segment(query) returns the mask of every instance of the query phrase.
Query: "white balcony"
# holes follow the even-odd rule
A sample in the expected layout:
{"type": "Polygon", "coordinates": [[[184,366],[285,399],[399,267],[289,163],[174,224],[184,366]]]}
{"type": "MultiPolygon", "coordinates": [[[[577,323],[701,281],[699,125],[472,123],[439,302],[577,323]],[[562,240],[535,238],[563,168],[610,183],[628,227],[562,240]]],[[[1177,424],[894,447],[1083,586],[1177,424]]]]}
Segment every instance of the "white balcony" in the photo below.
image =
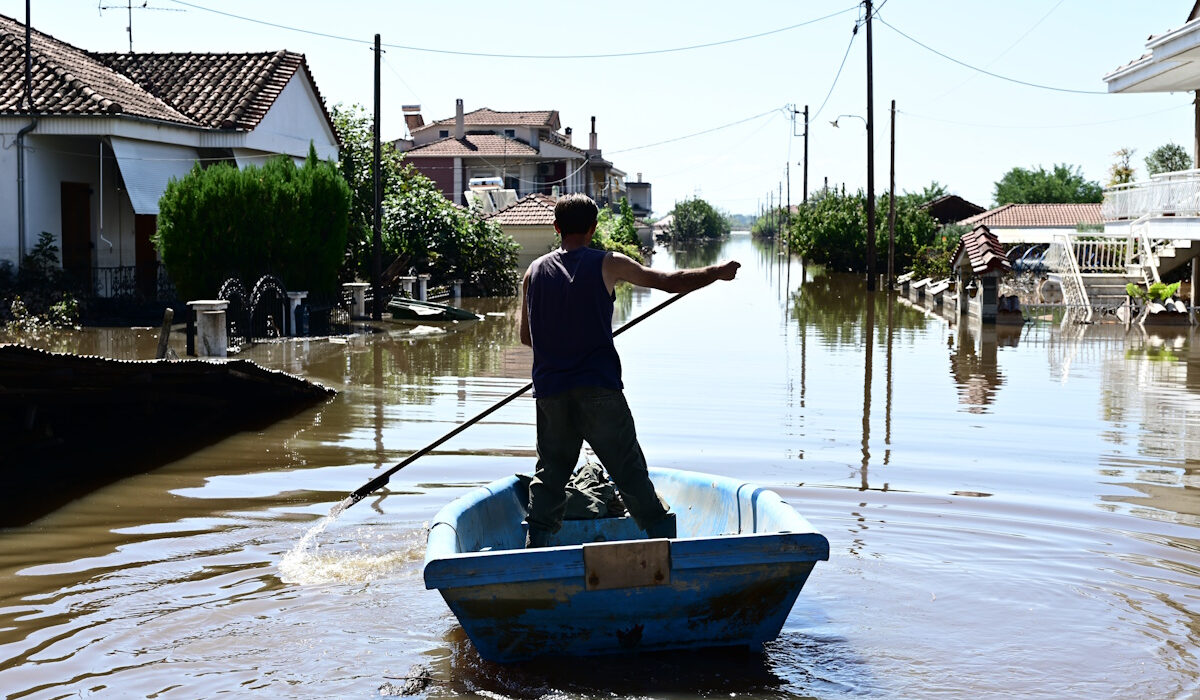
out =
{"type": "Polygon", "coordinates": [[[1105,190],[1102,208],[1102,216],[1106,222],[1135,220],[1143,216],[1158,217],[1200,217],[1200,169],[1157,174],[1147,181],[1123,184],[1105,190]]]}

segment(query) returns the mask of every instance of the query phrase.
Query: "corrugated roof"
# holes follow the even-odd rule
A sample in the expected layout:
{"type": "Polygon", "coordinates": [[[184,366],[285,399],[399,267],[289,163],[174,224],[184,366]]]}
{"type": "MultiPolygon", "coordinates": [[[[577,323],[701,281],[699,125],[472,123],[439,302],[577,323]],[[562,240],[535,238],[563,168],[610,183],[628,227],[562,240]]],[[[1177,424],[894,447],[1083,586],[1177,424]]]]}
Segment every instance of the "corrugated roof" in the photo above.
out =
{"type": "Polygon", "coordinates": [[[553,226],[555,220],[554,213],[556,198],[543,194],[535,193],[523,197],[508,207],[484,217],[505,226],[553,226]]]}
{"type": "MultiPolygon", "coordinates": [[[[34,29],[31,36],[33,111],[48,115],[129,115],[172,122],[191,124],[192,120],[124,75],[106,66],[82,50],[34,29]]],[[[25,98],[25,24],[0,14],[0,114],[28,114],[25,98]]]]}
{"type": "Polygon", "coordinates": [[[1075,227],[1080,224],[1102,224],[1101,203],[1052,203],[1050,204],[1007,204],[960,221],[957,223],[973,226],[980,224],[995,228],[1075,227]]]}
{"type": "MultiPolygon", "coordinates": [[[[464,114],[464,126],[546,126],[556,131],[561,127],[557,110],[525,111],[514,111],[510,112],[498,111],[487,108],[481,108],[464,114]]],[[[451,126],[455,125],[455,116],[427,124],[412,131],[412,133],[417,133],[431,128],[451,126]]]]}
{"type": "Polygon", "coordinates": [[[954,267],[961,267],[964,256],[975,274],[1011,272],[1012,267],[998,238],[985,225],[979,224],[974,227],[971,232],[963,235],[952,257],[954,267]]]}
{"type": "Polygon", "coordinates": [[[494,134],[466,134],[463,139],[446,138],[417,147],[405,152],[405,157],[449,156],[478,156],[497,157],[538,156],[539,152],[524,142],[494,134]]]}

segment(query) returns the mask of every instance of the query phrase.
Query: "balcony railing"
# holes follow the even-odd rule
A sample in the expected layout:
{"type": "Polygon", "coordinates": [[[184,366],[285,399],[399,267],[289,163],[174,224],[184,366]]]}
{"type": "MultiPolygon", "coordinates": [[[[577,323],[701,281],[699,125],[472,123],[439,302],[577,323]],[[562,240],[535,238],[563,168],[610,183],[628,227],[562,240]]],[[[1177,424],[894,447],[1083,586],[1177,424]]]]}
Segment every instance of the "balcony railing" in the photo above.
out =
{"type": "Polygon", "coordinates": [[[1133,220],[1145,215],[1156,216],[1167,215],[1189,217],[1200,216],[1200,170],[1188,170],[1155,175],[1148,181],[1124,184],[1107,189],[1104,194],[1102,213],[1104,221],[1133,220]]]}

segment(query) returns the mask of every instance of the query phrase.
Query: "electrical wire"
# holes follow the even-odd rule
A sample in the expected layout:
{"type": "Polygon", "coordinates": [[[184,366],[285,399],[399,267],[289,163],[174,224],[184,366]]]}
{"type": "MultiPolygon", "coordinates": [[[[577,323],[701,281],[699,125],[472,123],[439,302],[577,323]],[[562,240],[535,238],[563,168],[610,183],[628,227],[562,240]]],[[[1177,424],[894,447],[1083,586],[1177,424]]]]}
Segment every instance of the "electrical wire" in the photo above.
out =
{"type": "Polygon", "coordinates": [[[1192,107],[1190,103],[1132,116],[1101,121],[1065,124],[991,124],[964,122],[946,119],[899,110],[896,112],[906,116],[924,120],[969,127],[1003,129],[1058,129],[1075,128],[1105,125],[1125,121],[1131,121],[1192,107]]]}
{"type": "Polygon", "coordinates": [[[923,43],[890,24],[881,17],[877,17],[878,21],[894,31],[901,36],[929,51],[945,59],[964,67],[998,79],[1030,87],[1065,93],[1097,95],[1108,95],[1108,91],[1098,91],[1064,88],[1040,84],[1004,76],[964,62],[948,55],[923,43]]]}
{"type": "MultiPolygon", "coordinates": [[[[987,65],[989,67],[1005,55],[1014,48],[1039,26],[1065,2],[1065,0],[1059,0],[1056,4],[1006,48],[992,59],[987,65]]],[[[970,76],[958,84],[934,98],[932,101],[936,102],[957,90],[971,81],[974,76],[970,76]]]]}
{"type": "MultiPolygon", "coordinates": [[[[384,47],[420,52],[473,57],[513,59],[549,59],[558,60],[632,57],[672,53],[708,48],[747,41],[785,32],[823,21],[856,9],[856,5],[824,16],[791,25],[749,35],[711,42],[670,48],[597,54],[512,54],[441,49],[386,43],[380,44],[384,47]]],[[[326,38],[364,44],[374,44],[366,40],[296,27],[249,17],[219,10],[183,0],[168,0],[176,4],[230,18],[280,29],[326,38]]]]}
{"type": "Polygon", "coordinates": [[[765,112],[743,119],[701,131],[665,140],[633,147],[615,150],[608,152],[611,154],[617,154],[654,147],[679,141],[710,133],[737,125],[756,120],[768,115],[779,113],[782,108],[775,108],[765,112]]]}
{"type": "Polygon", "coordinates": [[[829,89],[823,101],[820,106],[813,114],[810,118],[810,123],[815,121],[822,111],[828,102],[839,80],[855,40],[860,23],[856,21],[851,37],[841,62],[829,89]]]}

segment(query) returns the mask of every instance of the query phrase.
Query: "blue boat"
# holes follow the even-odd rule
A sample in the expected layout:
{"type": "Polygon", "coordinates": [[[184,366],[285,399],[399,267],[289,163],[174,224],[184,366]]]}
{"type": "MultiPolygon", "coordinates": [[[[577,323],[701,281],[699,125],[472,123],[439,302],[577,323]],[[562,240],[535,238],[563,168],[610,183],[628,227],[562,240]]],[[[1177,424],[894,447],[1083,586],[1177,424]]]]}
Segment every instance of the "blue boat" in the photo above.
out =
{"type": "Polygon", "coordinates": [[[524,550],[527,487],[515,476],[501,479],[457,498],[438,513],[429,532],[424,575],[427,589],[437,588],[484,660],[511,662],[546,656],[571,656],[716,646],[744,646],[756,649],[777,636],[816,562],[829,559],[829,541],[773,491],[731,478],[678,470],[650,469],[651,478],[676,515],[678,538],[649,540],[629,517],[565,521],[548,548],[524,550]]]}

